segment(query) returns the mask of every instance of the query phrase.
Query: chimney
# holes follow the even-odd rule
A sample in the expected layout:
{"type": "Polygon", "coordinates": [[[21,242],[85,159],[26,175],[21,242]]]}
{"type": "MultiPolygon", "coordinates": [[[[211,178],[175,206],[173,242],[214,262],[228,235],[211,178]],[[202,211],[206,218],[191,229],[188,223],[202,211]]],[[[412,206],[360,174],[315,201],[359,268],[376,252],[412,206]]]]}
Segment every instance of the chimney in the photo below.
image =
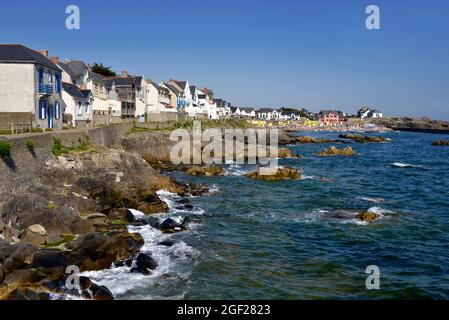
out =
{"type": "Polygon", "coordinates": [[[48,50],[38,50],[36,51],[43,55],[47,58],[48,58],[48,50]]]}
{"type": "Polygon", "coordinates": [[[55,56],[51,57],[50,58],[50,59],[54,64],[59,65],[59,57],[55,56]]]}
{"type": "Polygon", "coordinates": [[[122,71],[121,73],[121,77],[125,78],[128,77],[128,71],[122,71]]]}

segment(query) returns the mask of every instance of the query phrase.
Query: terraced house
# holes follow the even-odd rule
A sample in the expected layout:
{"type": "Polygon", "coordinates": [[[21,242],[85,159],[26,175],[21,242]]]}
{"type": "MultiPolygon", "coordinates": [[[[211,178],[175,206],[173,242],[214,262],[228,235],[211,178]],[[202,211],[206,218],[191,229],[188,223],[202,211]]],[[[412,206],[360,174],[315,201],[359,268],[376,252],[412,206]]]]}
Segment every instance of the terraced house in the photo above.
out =
{"type": "Polygon", "coordinates": [[[50,128],[62,128],[62,111],[61,104],[62,80],[61,69],[49,59],[47,51],[36,51],[22,45],[12,44],[0,45],[0,130],[7,130],[15,126],[19,125],[45,129],[50,128]]]}

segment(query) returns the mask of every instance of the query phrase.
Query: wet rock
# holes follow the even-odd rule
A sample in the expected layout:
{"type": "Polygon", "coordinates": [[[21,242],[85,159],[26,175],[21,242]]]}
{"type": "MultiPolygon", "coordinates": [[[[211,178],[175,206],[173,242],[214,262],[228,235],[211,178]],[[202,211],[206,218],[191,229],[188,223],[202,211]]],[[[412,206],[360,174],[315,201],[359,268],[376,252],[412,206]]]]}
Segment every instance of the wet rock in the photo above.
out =
{"type": "Polygon", "coordinates": [[[304,144],[311,144],[330,143],[334,143],[343,142],[343,143],[346,141],[340,140],[322,139],[315,138],[307,136],[301,136],[296,138],[296,142],[304,144]]]}
{"type": "Polygon", "coordinates": [[[8,295],[7,300],[50,300],[50,296],[48,292],[37,292],[29,288],[18,288],[16,289],[15,289],[8,295]]]}
{"type": "Polygon", "coordinates": [[[189,193],[193,196],[200,196],[206,193],[209,193],[209,188],[206,186],[199,185],[193,184],[189,184],[187,190],[188,188],[188,193],[189,193]]]}
{"type": "Polygon", "coordinates": [[[187,217],[186,216],[181,224],[178,223],[174,220],[170,218],[167,219],[162,222],[159,227],[162,232],[166,233],[170,233],[179,232],[185,230],[190,221],[191,220],[187,217]]]}
{"type": "Polygon", "coordinates": [[[161,245],[169,247],[173,246],[175,243],[174,241],[166,240],[168,241],[163,241],[158,243],[158,245],[161,245]]]}
{"type": "Polygon", "coordinates": [[[222,175],[224,171],[222,167],[216,165],[213,165],[209,166],[204,166],[202,167],[198,166],[194,166],[186,170],[186,173],[190,175],[197,176],[215,176],[222,175]]]}
{"type": "Polygon", "coordinates": [[[71,264],[66,254],[60,250],[54,249],[41,249],[35,253],[33,259],[32,266],[36,268],[39,267],[45,268],[62,267],[66,267],[71,264]]]}
{"type": "Polygon", "coordinates": [[[138,268],[142,268],[146,269],[155,270],[158,266],[157,262],[156,261],[151,255],[143,253],[141,253],[137,256],[136,261],[136,265],[138,268]]]}
{"type": "Polygon", "coordinates": [[[130,273],[137,273],[145,275],[150,275],[152,272],[148,269],[146,268],[134,267],[130,269],[130,273]]]}
{"type": "Polygon", "coordinates": [[[248,174],[246,174],[246,176],[253,179],[266,180],[273,181],[280,180],[284,180],[291,179],[296,180],[301,178],[301,174],[300,170],[289,167],[279,167],[275,172],[274,174],[260,174],[259,170],[248,174]]]}
{"type": "Polygon", "coordinates": [[[127,221],[131,223],[136,222],[137,220],[133,213],[130,210],[126,209],[125,214],[125,216],[124,216],[127,221]]]}
{"type": "Polygon", "coordinates": [[[115,264],[121,261],[126,260],[134,256],[140,249],[144,242],[143,238],[138,233],[120,232],[112,232],[107,235],[98,233],[81,237],[67,245],[67,248],[78,255],[77,258],[80,269],[85,270],[98,270],[108,268],[110,268],[113,263],[115,264]]]}
{"type": "Polygon", "coordinates": [[[316,154],[316,156],[320,157],[339,156],[355,156],[356,154],[352,148],[353,147],[348,146],[348,147],[342,149],[338,149],[334,146],[331,146],[331,147],[324,150],[316,154]]]}
{"type": "Polygon", "coordinates": [[[21,241],[37,245],[41,245],[47,242],[47,233],[45,229],[42,225],[36,224],[35,224],[28,227],[24,230],[21,232],[20,237],[21,241]]]}
{"type": "Polygon", "coordinates": [[[92,284],[90,287],[91,293],[92,291],[92,296],[93,300],[114,300],[114,297],[110,290],[106,287],[104,286],[100,286],[93,283],[92,284]]]}
{"type": "Polygon", "coordinates": [[[356,215],[356,218],[362,221],[372,222],[380,217],[379,215],[373,212],[364,212],[356,215]]]}
{"type": "Polygon", "coordinates": [[[151,192],[147,191],[143,191],[139,193],[138,194],[138,199],[140,203],[136,209],[146,214],[161,213],[170,211],[169,210],[168,205],[163,201],[155,194],[151,192]]]}
{"type": "Polygon", "coordinates": [[[449,146],[449,140],[436,140],[438,141],[434,141],[432,144],[432,146],[449,146]]]}
{"type": "Polygon", "coordinates": [[[341,134],[340,133],[339,138],[345,139],[349,139],[354,141],[358,143],[378,143],[388,141],[386,138],[375,136],[366,136],[355,134],[341,134]]]}
{"type": "Polygon", "coordinates": [[[290,149],[286,148],[279,148],[278,151],[278,158],[282,159],[287,158],[298,158],[298,155],[293,154],[293,153],[290,149]]]}

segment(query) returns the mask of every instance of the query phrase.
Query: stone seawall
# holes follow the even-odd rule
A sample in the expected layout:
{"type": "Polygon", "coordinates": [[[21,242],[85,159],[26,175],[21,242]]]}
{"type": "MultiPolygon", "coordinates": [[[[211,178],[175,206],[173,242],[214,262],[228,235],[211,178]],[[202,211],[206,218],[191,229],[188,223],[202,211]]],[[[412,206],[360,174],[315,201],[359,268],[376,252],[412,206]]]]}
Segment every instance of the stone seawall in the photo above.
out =
{"type": "Polygon", "coordinates": [[[4,159],[0,159],[0,199],[1,199],[13,192],[17,191],[33,182],[38,180],[41,176],[46,162],[53,157],[52,152],[53,142],[53,138],[59,138],[64,145],[70,145],[88,136],[91,144],[96,145],[100,145],[108,147],[113,146],[121,146],[125,133],[131,129],[132,124],[124,124],[122,125],[115,125],[107,127],[79,129],[73,130],[27,134],[7,136],[0,136],[0,140],[8,140],[11,144],[11,157],[4,159]],[[34,150],[29,150],[25,143],[29,140],[34,141],[35,145],[34,150]]]}

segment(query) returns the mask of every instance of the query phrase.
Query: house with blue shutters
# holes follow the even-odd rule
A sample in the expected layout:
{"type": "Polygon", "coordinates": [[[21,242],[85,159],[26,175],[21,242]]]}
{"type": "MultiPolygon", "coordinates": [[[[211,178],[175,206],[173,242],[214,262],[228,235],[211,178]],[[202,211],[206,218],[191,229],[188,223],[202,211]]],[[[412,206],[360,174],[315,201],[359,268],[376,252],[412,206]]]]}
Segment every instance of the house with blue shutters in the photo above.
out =
{"type": "Polygon", "coordinates": [[[22,123],[30,124],[33,128],[53,128],[57,129],[62,127],[62,80],[61,69],[49,59],[47,51],[36,51],[22,45],[13,44],[9,45],[0,45],[0,127],[10,126],[12,125],[22,123]]]}

